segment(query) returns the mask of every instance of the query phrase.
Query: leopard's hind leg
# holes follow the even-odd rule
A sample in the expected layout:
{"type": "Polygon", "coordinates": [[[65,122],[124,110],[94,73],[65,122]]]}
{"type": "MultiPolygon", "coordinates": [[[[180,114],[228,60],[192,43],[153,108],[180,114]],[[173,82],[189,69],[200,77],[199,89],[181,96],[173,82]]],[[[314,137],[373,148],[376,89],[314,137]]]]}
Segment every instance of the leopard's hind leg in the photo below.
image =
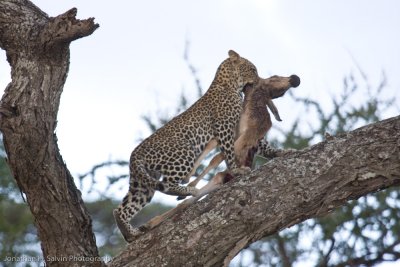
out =
{"type": "Polygon", "coordinates": [[[131,219],[148,203],[150,202],[158,185],[158,181],[150,177],[144,169],[140,165],[136,164],[131,164],[131,174],[129,190],[126,196],[124,197],[122,202],[113,212],[114,217],[118,227],[120,230],[124,238],[128,242],[132,242],[134,238],[143,232],[138,229],[133,227],[130,223],[131,219]]]}

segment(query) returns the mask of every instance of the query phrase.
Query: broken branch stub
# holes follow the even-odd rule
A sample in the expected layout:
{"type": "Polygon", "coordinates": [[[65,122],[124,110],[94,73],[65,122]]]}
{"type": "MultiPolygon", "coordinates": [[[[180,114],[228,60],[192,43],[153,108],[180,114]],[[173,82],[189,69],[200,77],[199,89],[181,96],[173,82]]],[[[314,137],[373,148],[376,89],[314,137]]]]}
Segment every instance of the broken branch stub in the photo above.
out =
{"type": "Polygon", "coordinates": [[[54,18],[50,18],[43,30],[40,37],[44,46],[47,48],[59,44],[68,43],[72,41],[89,35],[93,33],[100,25],[94,22],[94,18],[84,19],[86,20],[80,20],[76,19],[77,9],[73,8],[62,14],[54,18]]]}

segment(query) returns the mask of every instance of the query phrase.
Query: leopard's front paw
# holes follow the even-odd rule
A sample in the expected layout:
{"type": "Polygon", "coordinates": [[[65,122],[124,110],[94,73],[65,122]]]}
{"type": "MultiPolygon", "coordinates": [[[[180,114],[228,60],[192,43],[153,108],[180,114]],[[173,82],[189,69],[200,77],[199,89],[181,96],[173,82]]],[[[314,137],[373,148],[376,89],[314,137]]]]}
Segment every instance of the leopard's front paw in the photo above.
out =
{"type": "Polygon", "coordinates": [[[298,150],[290,148],[288,149],[282,149],[277,152],[277,156],[280,157],[285,156],[298,151],[298,150]]]}

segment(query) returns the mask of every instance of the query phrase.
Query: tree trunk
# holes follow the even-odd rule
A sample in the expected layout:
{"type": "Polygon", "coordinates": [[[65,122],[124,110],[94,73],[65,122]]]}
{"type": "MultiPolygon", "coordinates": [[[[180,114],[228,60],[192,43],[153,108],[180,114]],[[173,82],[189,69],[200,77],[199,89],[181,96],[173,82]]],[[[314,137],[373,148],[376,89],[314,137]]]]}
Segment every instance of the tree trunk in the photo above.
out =
{"type": "Polygon", "coordinates": [[[12,81],[7,87],[0,103],[0,128],[2,132],[9,165],[20,189],[25,195],[34,218],[46,263],[50,266],[101,266],[92,228],[91,219],[83,203],[81,196],[59,152],[55,133],[57,112],[59,107],[61,93],[66,79],[69,65],[69,45],[71,41],[91,34],[99,26],[91,20],[75,20],[76,9],[72,9],[55,18],[50,18],[30,2],[23,0],[2,0],[0,6],[0,47],[6,50],[7,58],[11,66],[12,81]]]}
{"type": "MultiPolygon", "coordinates": [[[[289,154],[284,157],[275,159],[245,177],[238,177],[204,199],[172,217],[158,227],[139,237],[108,265],[113,266],[226,266],[238,252],[253,242],[312,217],[322,216],[349,200],[392,186],[400,184],[400,120],[399,116],[329,139],[307,149],[289,154]]],[[[0,47],[6,50],[12,70],[12,81],[7,87],[0,104],[0,129],[3,134],[9,164],[20,189],[25,194],[35,220],[45,260],[49,266],[99,266],[103,264],[99,259],[89,216],[71,176],[59,153],[55,134],[56,118],[63,86],[66,79],[69,63],[69,43],[78,38],[90,35],[98,26],[91,20],[75,20],[76,8],[52,19],[27,0],[2,0],[0,6],[0,47]]]]}
{"type": "Polygon", "coordinates": [[[206,199],[195,204],[167,220],[158,227],[141,236],[133,242],[109,264],[113,267],[133,266],[227,266],[232,258],[241,250],[253,242],[308,219],[314,217],[322,216],[352,199],[396,185],[400,185],[400,116],[377,123],[372,124],[322,142],[309,148],[293,153],[281,158],[276,158],[245,177],[241,177],[226,184],[218,191],[209,195],[206,199]]]}

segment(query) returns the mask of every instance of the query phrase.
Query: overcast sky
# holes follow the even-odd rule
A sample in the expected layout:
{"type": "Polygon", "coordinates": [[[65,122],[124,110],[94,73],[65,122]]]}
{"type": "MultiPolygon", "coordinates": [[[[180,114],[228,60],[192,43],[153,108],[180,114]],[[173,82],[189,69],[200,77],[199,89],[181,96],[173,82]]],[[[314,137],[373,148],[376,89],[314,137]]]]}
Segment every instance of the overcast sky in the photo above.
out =
{"type": "MultiPolygon", "coordinates": [[[[57,134],[62,155],[73,175],[85,172],[95,164],[110,158],[128,160],[139,138],[147,136],[149,132],[141,119],[141,115],[162,110],[174,110],[183,89],[193,102],[196,91],[195,84],[183,58],[186,39],[190,41],[190,61],[197,69],[203,88],[207,90],[218,66],[226,57],[229,49],[233,49],[256,65],[261,76],[298,74],[301,79],[301,86],[294,93],[299,96],[309,96],[321,103],[342,90],[342,78],[351,72],[357,73],[356,62],[362,67],[372,85],[379,84],[383,70],[388,78],[387,94],[397,97],[397,108],[385,113],[385,118],[399,114],[400,84],[400,2],[395,0],[370,1],[326,0],[315,1],[309,0],[284,1],[280,0],[214,0],[192,1],[183,0],[113,1],[66,0],[62,1],[32,0],[36,5],[51,16],[56,16],[73,7],[78,8],[78,19],[93,17],[101,27],[90,36],[73,42],[71,46],[71,64],[59,111],[57,134]]],[[[276,101],[284,120],[282,127],[288,126],[297,115],[287,98],[276,101]]],[[[4,51],[0,52],[0,89],[4,89],[10,79],[9,68],[4,51]]]]}
{"type": "MultiPolygon", "coordinates": [[[[147,136],[149,132],[140,117],[144,114],[154,113],[158,110],[172,110],[176,107],[182,90],[195,101],[196,86],[183,58],[186,39],[190,41],[190,61],[197,69],[203,88],[207,89],[213,78],[218,65],[226,58],[229,49],[233,49],[250,60],[257,66],[260,76],[298,74],[301,78],[301,87],[294,89],[297,96],[309,96],[322,103],[341,90],[343,76],[352,72],[357,73],[355,62],[362,67],[372,85],[378,85],[384,70],[388,79],[388,93],[400,99],[400,34],[400,1],[341,1],[224,0],[188,1],[182,0],[160,1],[98,1],[66,0],[62,1],[34,0],[35,4],[51,16],[56,16],[73,7],[78,7],[78,18],[94,17],[100,27],[93,35],[73,42],[71,46],[71,67],[61,100],[57,132],[61,152],[72,174],[83,173],[95,164],[111,158],[127,160],[138,139],[147,136]]],[[[284,120],[280,127],[290,127],[290,121],[298,115],[285,97],[276,101],[284,120]]],[[[5,53],[1,50],[0,71],[0,88],[4,89],[9,81],[9,66],[5,59],[5,53]]],[[[385,116],[389,117],[400,113],[398,108],[389,111],[385,116]]]]}

